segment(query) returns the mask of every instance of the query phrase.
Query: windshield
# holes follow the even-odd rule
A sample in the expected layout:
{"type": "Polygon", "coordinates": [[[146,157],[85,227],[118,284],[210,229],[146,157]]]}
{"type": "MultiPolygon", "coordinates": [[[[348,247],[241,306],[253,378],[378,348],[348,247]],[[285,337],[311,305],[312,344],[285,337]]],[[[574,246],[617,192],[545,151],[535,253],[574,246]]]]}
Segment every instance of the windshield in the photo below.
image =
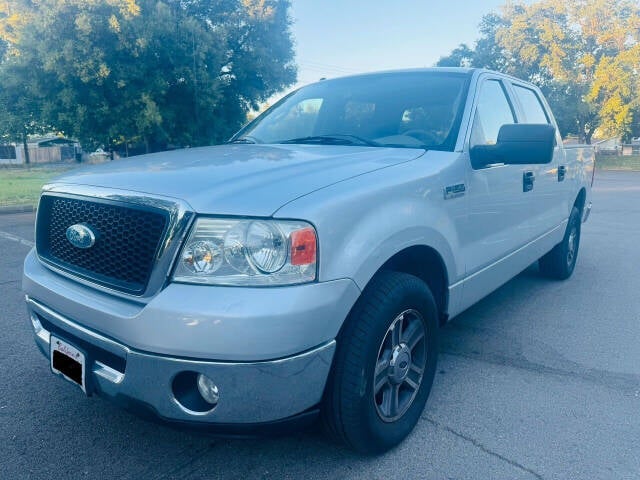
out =
{"type": "Polygon", "coordinates": [[[304,87],[286,97],[264,113],[238,133],[231,141],[241,143],[298,143],[348,145],[356,145],[453,150],[458,130],[469,77],[465,74],[445,72],[404,72],[368,75],[324,81],[304,87]]]}

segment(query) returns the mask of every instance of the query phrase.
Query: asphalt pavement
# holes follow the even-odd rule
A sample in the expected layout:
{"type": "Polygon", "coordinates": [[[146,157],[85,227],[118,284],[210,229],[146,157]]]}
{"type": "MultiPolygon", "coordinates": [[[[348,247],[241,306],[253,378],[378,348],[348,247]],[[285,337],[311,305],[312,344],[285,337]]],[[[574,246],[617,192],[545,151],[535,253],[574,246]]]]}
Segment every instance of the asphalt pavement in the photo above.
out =
{"type": "Polygon", "coordinates": [[[534,265],[443,328],[438,371],[427,407],[413,434],[396,449],[380,457],[362,457],[326,441],[318,430],[311,430],[284,437],[243,440],[218,439],[145,421],[97,397],[85,398],[77,388],[51,375],[47,361],[35,348],[21,293],[21,264],[33,241],[33,213],[0,215],[0,479],[107,478],[140,479],[207,478],[238,479],[481,479],[640,479],[640,172],[598,172],[593,196],[594,210],[588,223],[584,225],[578,263],[572,279],[559,283],[542,278],[534,265]]]}

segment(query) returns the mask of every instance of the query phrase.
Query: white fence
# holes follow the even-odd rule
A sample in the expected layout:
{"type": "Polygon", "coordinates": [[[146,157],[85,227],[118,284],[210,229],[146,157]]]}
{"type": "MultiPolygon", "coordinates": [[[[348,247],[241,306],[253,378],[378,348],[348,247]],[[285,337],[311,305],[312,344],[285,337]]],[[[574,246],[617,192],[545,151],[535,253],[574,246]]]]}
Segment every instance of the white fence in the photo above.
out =
{"type": "MultiPolygon", "coordinates": [[[[29,159],[30,163],[35,164],[70,162],[74,161],[76,150],[74,146],[68,145],[62,145],[58,146],[41,147],[31,146],[28,147],[29,159]]],[[[0,146],[0,164],[25,164],[24,147],[20,145],[16,146],[10,145],[0,146]]]]}
{"type": "Polygon", "coordinates": [[[633,143],[635,144],[627,144],[617,145],[609,147],[600,146],[596,146],[597,152],[601,155],[629,156],[634,155],[640,155],[640,144],[633,143]]]}

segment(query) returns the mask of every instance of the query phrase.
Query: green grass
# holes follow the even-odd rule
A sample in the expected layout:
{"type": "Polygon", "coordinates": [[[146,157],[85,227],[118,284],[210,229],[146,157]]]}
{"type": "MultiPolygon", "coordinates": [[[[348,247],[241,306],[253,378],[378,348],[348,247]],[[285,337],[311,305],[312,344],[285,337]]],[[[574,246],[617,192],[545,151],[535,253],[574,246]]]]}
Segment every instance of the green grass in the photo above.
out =
{"type": "Polygon", "coordinates": [[[67,167],[56,168],[38,167],[29,169],[25,168],[0,168],[0,207],[4,206],[21,205],[36,205],[40,194],[41,187],[51,179],[68,169],[67,167]]]}
{"type": "Polygon", "coordinates": [[[596,166],[598,169],[609,170],[635,170],[640,171],[640,155],[623,156],[609,155],[598,155],[596,158],[596,166]]]}

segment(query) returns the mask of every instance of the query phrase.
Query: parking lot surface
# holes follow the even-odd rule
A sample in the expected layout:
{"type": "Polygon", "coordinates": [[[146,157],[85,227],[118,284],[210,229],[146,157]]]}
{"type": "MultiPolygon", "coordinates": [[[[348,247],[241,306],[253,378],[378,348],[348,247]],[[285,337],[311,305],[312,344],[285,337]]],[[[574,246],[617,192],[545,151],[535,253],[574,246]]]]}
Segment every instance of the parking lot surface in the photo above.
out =
{"type": "Polygon", "coordinates": [[[316,429],[274,439],[228,440],[175,429],[142,420],[97,397],[85,398],[76,387],[50,375],[48,363],[34,345],[21,291],[21,264],[33,241],[33,214],[0,215],[0,464],[1,479],[102,478],[144,479],[201,478],[247,479],[282,478],[313,480],[326,478],[383,479],[393,478],[460,479],[639,479],[640,471],[640,172],[597,172],[593,196],[594,210],[588,223],[584,225],[578,263],[573,277],[564,283],[542,279],[534,265],[444,327],[441,334],[441,354],[433,390],[421,421],[406,442],[381,457],[361,457],[326,441],[316,429]]]}

